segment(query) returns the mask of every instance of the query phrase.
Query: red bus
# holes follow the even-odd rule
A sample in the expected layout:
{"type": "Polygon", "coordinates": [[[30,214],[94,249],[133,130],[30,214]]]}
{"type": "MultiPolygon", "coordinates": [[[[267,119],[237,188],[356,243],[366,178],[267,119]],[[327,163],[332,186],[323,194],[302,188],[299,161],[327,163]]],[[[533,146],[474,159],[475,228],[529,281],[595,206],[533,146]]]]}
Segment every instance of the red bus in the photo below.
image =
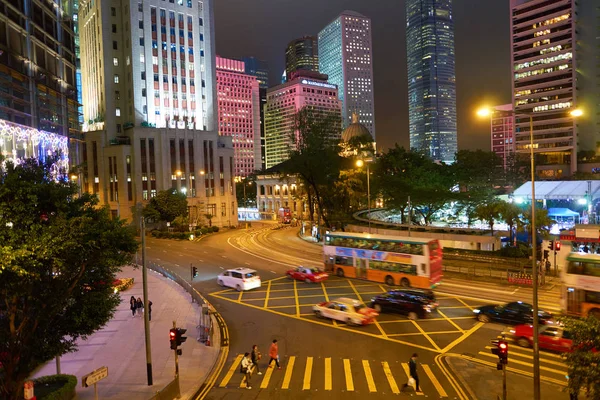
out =
{"type": "Polygon", "coordinates": [[[280,208],[278,214],[278,219],[280,223],[286,224],[290,224],[292,219],[290,209],[287,207],[283,207],[285,208],[280,208]]]}

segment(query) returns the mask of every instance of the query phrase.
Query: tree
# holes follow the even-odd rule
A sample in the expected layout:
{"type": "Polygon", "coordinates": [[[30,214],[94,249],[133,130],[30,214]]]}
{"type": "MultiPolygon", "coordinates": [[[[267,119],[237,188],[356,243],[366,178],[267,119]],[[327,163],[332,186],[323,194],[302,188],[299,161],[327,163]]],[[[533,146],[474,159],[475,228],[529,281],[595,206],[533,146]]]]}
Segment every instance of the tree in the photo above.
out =
{"type": "Polygon", "coordinates": [[[55,357],[77,349],[76,341],[84,339],[109,321],[120,301],[119,295],[113,292],[112,284],[121,266],[130,261],[138,246],[133,233],[121,219],[112,219],[108,209],[98,207],[97,197],[86,193],[79,195],[76,186],[66,180],[55,180],[52,160],[45,163],[30,159],[17,166],[7,162],[5,169],[0,170],[0,364],[0,399],[17,399],[22,391],[23,382],[37,366],[55,357]]]}
{"type": "Polygon", "coordinates": [[[502,221],[508,225],[509,229],[509,235],[511,246],[513,242],[513,234],[514,228],[520,224],[520,217],[522,213],[522,209],[516,205],[512,203],[504,202],[500,202],[500,217],[502,221]]]}
{"type": "Polygon", "coordinates": [[[181,216],[185,217],[188,213],[188,207],[186,195],[173,189],[159,191],[155,197],[152,197],[144,208],[143,213],[144,217],[149,219],[165,221],[170,223],[174,221],[177,217],[181,216]]]}
{"type": "Polygon", "coordinates": [[[207,219],[209,223],[209,227],[212,227],[212,218],[215,216],[210,213],[206,213],[205,215],[204,213],[205,218],[207,219]]]}
{"type": "Polygon", "coordinates": [[[456,153],[453,168],[456,180],[462,191],[473,193],[481,191],[486,192],[492,192],[495,187],[502,186],[504,179],[504,172],[502,168],[502,160],[496,153],[479,150],[474,151],[468,150],[461,150],[456,153]]]}
{"type": "Polygon", "coordinates": [[[485,221],[489,224],[492,237],[494,233],[493,228],[495,221],[500,218],[503,207],[503,201],[495,199],[491,200],[476,207],[474,213],[475,217],[481,220],[485,221]]]}
{"type": "Polygon", "coordinates": [[[572,341],[572,352],[564,354],[565,361],[568,367],[568,386],[571,394],[578,394],[582,389],[586,389],[588,399],[595,400],[600,400],[600,352],[596,351],[600,348],[600,320],[594,316],[590,316],[584,319],[578,319],[565,317],[560,319],[566,330],[570,333],[572,341]]]}
{"type": "MultiPolygon", "coordinates": [[[[555,222],[555,221],[548,216],[548,211],[545,209],[536,206],[535,211],[535,216],[536,234],[542,234],[542,236],[547,237],[551,227],[555,222]]],[[[530,238],[532,237],[531,214],[531,208],[527,206],[522,212],[520,220],[517,221],[517,227],[522,231],[527,232],[530,238]]]]}

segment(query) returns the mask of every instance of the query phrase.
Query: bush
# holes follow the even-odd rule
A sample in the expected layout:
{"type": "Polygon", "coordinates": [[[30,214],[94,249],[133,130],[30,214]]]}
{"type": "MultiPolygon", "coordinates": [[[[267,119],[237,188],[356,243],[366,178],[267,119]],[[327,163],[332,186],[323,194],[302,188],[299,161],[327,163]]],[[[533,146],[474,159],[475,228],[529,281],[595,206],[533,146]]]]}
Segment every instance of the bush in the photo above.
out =
{"type": "Polygon", "coordinates": [[[189,233],[185,232],[181,232],[177,234],[177,239],[184,240],[189,238],[189,233]]]}
{"type": "Polygon", "coordinates": [[[155,238],[158,238],[160,233],[161,233],[160,231],[155,229],[151,231],[151,236],[155,238]]]}
{"type": "Polygon", "coordinates": [[[201,227],[201,232],[202,234],[206,234],[209,233],[209,228],[207,227],[203,227],[202,229],[201,227]]]}
{"type": "Polygon", "coordinates": [[[232,225],[228,227],[230,228],[228,229],[237,229],[237,227],[232,225]]]}
{"type": "Polygon", "coordinates": [[[216,232],[215,233],[219,231],[219,227],[217,226],[213,226],[212,228],[212,232],[216,232]]]}
{"type": "Polygon", "coordinates": [[[75,396],[75,389],[77,385],[77,377],[72,375],[66,375],[62,374],[60,375],[54,375],[44,376],[33,380],[34,382],[34,389],[37,399],[42,400],[72,400],[75,396]]]}
{"type": "Polygon", "coordinates": [[[195,230],[194,234],[196,237],[200,237],[202,234],[201,230],[200,229],[196,229],[198,230],[195,230]]]}

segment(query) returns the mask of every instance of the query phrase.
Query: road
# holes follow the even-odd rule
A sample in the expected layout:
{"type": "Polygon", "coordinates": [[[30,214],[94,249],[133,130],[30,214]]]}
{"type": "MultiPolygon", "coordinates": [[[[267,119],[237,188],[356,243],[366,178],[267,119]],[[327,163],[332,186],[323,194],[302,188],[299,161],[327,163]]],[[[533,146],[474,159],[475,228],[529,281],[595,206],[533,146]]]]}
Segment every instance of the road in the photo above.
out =
{"type": "MultiPolygon", "coordinates": [[[[424,396],[436,398],[467,398],[467,394],[456,379],[446,371],[441,359],[441,355],[457,355],[485,365],[494,365],[495,359],[489,349],[490,340],[495,338],[506,328],[498,324],[482,324],[473,319],[472,308],[493,301],[530,300],[531,290],[488,283],[477,283],[456,279],[445,279],[441,289],[436,291],[440,305],[438,314],[426,320],[410,321],[403,316],[381,315],[375,325],[354,328],[313,317],[311,307],[315,303],[342,296],[359,298],[368,303],[372,295],[388,290],[386,286],[357,280],[332,277],[323,285],[311,285],[282,278],[286,270],[299,264],[322,266],[321,247],[298,238],[296,229],[273,230],[273,225],[255,225],[254,229],[232,231],[210,236],[198,242],[176,241],[148,238],[147,243],[147,258],[179,271],[182,276],[189,276],[190,262],[198,267],[199,276],[194,279],[194,286],[206,295],[227,322],[231,340],[229,358],[207,399],[252,398],[325,398],[334,395],[349,398],[367,395],[376,398],[397,394],[407,380],[406,371],[411,354],[417,351],[421,365],[420,378],[424,396]],[[283,370],[263,368],[264,376],[253,375],[252,390],[245,390],[239,367],[240,356],[256,343],[266,358],[272,338],[278,339],[283,370]],[[257,270],[263,281],[262,289],[242,293],[216,285],[216,276],[226,268],[249,267],[257,270]]],[[[542,381],[560,387],[564,385],[564,366],[560,359],[542,354],[542,381]]],[[[511,369],[526,376],[531,369],[531,354],[525,349],[511,348],[511,369]]],[[[540,305],[552,311],[557,307],[557,290],[542,293],[540,305]]]]}

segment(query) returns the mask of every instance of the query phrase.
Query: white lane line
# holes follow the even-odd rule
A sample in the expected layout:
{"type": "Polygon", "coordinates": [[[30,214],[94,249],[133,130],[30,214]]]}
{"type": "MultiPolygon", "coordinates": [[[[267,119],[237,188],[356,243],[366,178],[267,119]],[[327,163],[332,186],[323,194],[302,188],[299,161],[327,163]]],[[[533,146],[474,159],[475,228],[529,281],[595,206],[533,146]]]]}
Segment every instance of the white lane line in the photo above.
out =
{"type": "Polygon", "coordinates": [[[227,258],[228,257],[224,255],[220,256],[223,258],[227,258]]]}
{"type": "Polygon", "coordinates": [[[202,252],[205,254],[207,254],[207,252],[205,251],[202,252]]]}
{"type": "Polygon", "coordinates": [[[246,262],[245,261],[245,265],[252,265],[250,263],[246,262]]]}
{"type": "Polygon", "coordinates": [[[278,274],[274,271],[270,271],[271,273],[276,274],[278,274]]]}
{"type": "Polygon", "coordinates": [[[181,265],[177,264],[173,264],[178,267],[181,265]]]}
{"type": "MultiPolygon", "coordinates": [[[[514,294],[516,293],[518,289],[513,290],[512,292],[508,292],[505,290],[500,290],[490,289],[483,287],[478,287],[477,290],[480,291],[485,291],[498,293],[507,294],[514,294]]],[[[464,289],[464,285],[455,284],[444,282],[443,285],[445,287],[455,287],[464,289]]]]}
{"type": "Polygon", "coordinates": [[[167,253],[167,251],[165,250],[163,250],[163,253],[167,253]]]}
{"type": "Polygon", "coordinates": [[[225,268],[220,266],[220,267],[218,268],[223,269],[225,268]]]}

